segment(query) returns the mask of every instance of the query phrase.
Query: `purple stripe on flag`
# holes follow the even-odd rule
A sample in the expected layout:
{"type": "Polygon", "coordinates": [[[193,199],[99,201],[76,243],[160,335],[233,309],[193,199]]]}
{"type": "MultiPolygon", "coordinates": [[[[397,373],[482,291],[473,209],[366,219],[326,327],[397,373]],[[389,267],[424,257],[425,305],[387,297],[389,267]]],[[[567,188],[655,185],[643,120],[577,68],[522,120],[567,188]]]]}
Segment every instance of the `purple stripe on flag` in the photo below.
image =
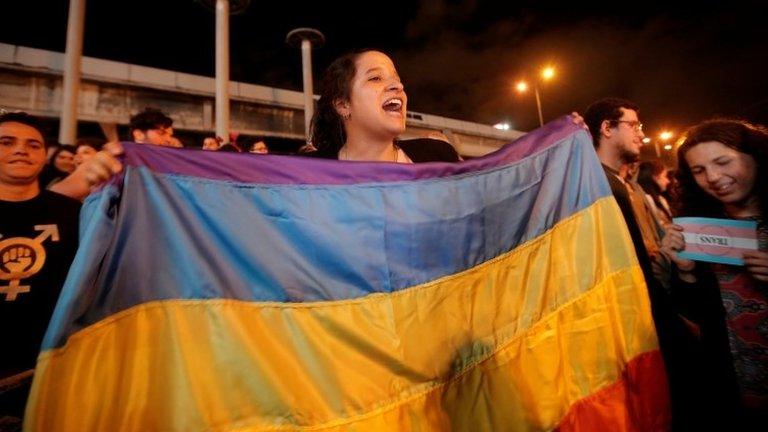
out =
{"type": "Polygon", "coordinates": [[[146,167],[156,172],[193,176],[210,179],[249,183],[272,184],[325,184],[332,185],[419,180],[446,177],[488,170],[507,165],[554,146],[577,131],[586,132],[572,123],[570,115],[555,120],[486,156],[459,163],[439,163],[403,164],[372,162],[342,162],[295,156],[257,155],[220,152],[204,152],[200,150],[184,150],[143,145],[141,152],[134,150],[138,144],[123,143],[125,150],[124,163],[131,166],[146,167]],[[237,163],[224,163],[236,159],[237,163]]]}

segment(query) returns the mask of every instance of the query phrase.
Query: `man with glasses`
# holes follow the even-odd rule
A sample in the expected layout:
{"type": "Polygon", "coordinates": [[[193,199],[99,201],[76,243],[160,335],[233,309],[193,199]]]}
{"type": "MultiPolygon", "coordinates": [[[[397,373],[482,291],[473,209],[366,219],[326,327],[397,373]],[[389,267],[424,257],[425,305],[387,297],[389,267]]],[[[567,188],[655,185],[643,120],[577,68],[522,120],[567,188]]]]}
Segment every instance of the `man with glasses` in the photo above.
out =
{"type": "Polygon", "coordinates": [[[671,297],[654,276],[652,258],[660,261],[664,258],[656,254],[649,254],[647,246],[651,241],[642,234],[655,227],[642,229],[641,224],[649,218],[645,218],[645,200],[636,198],[631,185],[620,173],[630,164],[639,160],[640,150],[644,136],[639,118],[637,105],[627,100],[615,98],[605,98],[591,104],[585,112],[584,119],[592,135],[597,155],[602,164],[613,194],[622,212],[634,245],[639,263],[645,278],[660,347],[667,371],[671,402],[673,430],[688,430],[701,429],[704,416],[697,410],[706,394],[705,380],[695,369],[699,361],[694,357],[697,347],[694,338],[674,305],[671,297]]]}
{"type": "Polygon", "coordinates": [[[643,190],[627,173],[631,165],[639,161],[640,151],[644,136],[638,116],[638,107],[630,101],[612,98],[607,98],[592,104],[588,109],[587,123],[593,136],[597,154],[602,163],[614,194],[621,205],[625,194],[638,228],[647,253],[652,260],[658,255],[660,242],[660,228],[656,222],[646,200],[643,190]]]}
{"type": "Polygon", "coordinates": [[[589,106],[585,114],[585,121],[592,134],[598,157],[611,174],[617,175],[623,165],[638,161],[643,138],[642,125],[638,117],[638,107],[630,101],[613,98],[607,98],[596,102],[589,106]]]}
{"type": "Polygon", "coordinates": [[[620,206],[631,234],[638,256],[649,257],[647,245],[651,243],[650,239],[644,239],[642,233],[649,230],[640,228],[640,224],[646,220],[642,205],[644,200],[633,205],[633,199],[632,188],[621,173],[630,164],[639,160],[640,150],[644,136],[641,123],[638,117],[638,107],[630,101],[614,98],[606,98],[590,104],[585,113],[585,121],[592,135],[595,148],[598,156],[603,166],[614,196],[620,206]]]}

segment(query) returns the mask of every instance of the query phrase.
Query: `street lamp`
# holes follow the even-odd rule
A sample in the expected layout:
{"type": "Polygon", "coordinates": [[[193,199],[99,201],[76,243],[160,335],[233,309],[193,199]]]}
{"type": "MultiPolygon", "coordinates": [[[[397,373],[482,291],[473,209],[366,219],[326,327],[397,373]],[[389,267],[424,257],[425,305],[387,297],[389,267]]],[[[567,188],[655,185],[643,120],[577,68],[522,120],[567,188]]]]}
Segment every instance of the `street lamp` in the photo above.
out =
{"type": "Polygon", "coordinates": [[[230,123],[230,24],[229,16],[239,14],[245,11],[250,4],[250,0],[197,0],[204,6],[215,13],[215,128],[217,136],[229,141],[230,123]]]}
{"type": "Polygon", "coordinates": [[[658,149],[659,144],[664,143],[663,148],[665,151],[669,151],[673,149],[673,147],[668,141],[674,136],[673,132],[668,130],[663,130],[659,135],[659,141],[656,148],[657,149],[657,153],[660,153],[658,149]]]}
{"type": "MultiPolygon", "coordinates": [[[[555,70],[552,66],[548,66],[541,70],[540,76],[540,80],[534,80],[533,84],[536,101],[539,120],[539,125],[543,127],[543,116],[541,104],[541,100],[539,90],[539,82],[548,81],[555,77],[555,70]]],[[[516,90],[520,93],[524,93],[528,90],[529,86],[526,81],[520,81],[515,86],[516,90]]]]}
{"type": "Polygon", "coordinates": [[[297,28],[287,33],[286,42],[292,46],[301,48],[302,56],[302,64],[304,99],[305,111],[304,109],[305,138],[308,143],[310,139],[311,127],[311,122],[314,111],[314,97],[312,72],[311,49],[318,48],[325,43],[325,36],[318,30],[311,28],[297,28]]]}

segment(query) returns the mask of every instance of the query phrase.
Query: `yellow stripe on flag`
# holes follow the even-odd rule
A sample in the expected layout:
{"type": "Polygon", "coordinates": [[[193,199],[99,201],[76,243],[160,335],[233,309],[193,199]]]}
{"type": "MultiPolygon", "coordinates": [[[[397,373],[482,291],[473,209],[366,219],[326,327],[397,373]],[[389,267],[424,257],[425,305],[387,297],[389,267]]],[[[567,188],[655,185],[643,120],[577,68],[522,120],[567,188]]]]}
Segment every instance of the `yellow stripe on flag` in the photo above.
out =
{"type": "Polygon", "coordinates": [[[503,430],[545,429],[555,427],[575,402],[618,380],[630,359],[657,347],[644,283],[618,209],[612,198],[603,199],[565,220],[545,234],[500,257],[469,270],[392,294],[377,294],[354,300],[296,304],[260,303],[229,300],[172,300],[143,304],[110,317],[73,335],[63,348],[41,354],[27,416],[27,427],[34,430],[217,430],[217,425],[235,425],[235,430],[328,429],[372,431],[404,429],[503,430]]]}

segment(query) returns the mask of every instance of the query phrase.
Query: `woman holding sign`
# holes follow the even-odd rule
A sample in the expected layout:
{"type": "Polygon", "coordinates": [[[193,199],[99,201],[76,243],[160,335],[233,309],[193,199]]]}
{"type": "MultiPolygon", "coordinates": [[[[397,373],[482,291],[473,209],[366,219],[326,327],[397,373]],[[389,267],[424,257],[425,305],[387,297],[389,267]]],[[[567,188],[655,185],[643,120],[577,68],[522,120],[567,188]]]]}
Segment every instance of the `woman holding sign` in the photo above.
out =
{"type": "MultiPolygon", "coordinates": [[[[679,300],[684,314],[699,325],[703,350],[702,363],[709,372],[705,379],[712,382],[713,392],[723,397],[713,408],[731,414],[729,422],[745,421],[744,426],[765,426],[768,419],[768,282],[768,224],[764,217],[768,214],[768,131],[745,122],[733,120],[709,120],[689,130],[685,141],[678,150],[679,203],[678,216],[727,219],[732,221],[710,221],[711,225],[704,226],[705,221],[697,220],[700,229],[710,228],[708,232],[693,233],[695,223],[688,226],[688,252],[683,225],[671,224],[662,242],[662,251],[678,268],[673,283],[673,293],[679,300]],[[733,221],[755,221],[757,228],[756,250],[740,250],[750,240],[710,234],[719,227],[726,233],[730,227],[742,223],[733,221]],[[693,254],[697,262],[684,257],[694,249],[710,252],[693,254]],[[734,250],[738,251],[733,258],[727,258],[734,250]]],[[[743,236],[755,236],[749,232],[743,236]]]]}

